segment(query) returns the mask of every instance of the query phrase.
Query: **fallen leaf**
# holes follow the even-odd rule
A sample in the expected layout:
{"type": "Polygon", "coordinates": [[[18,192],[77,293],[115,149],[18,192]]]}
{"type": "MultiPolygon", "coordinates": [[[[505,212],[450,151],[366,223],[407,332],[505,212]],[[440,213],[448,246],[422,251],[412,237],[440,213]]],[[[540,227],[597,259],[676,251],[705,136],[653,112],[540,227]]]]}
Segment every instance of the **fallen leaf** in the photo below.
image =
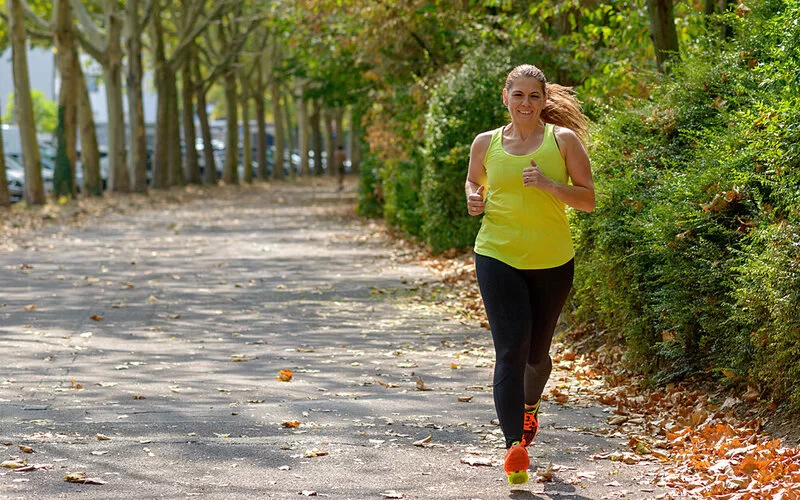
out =
{"type": "Polygon", "coordinates": [[[104,319],[104,317],[97,315],[93,315],[89,318],[95,321],[103,321],[104,319]]]}
{"type": "Polygon", "coordinates": [[[85,472],[77,472],[75,473],[71,473],[64,476],[64,481],[72,483],[89,484],[102,485],[107,483],[101,479],[93,478],[89,478],[85,472]]]}
{"type": "Polygon", "coordinates": [[[404,494],[400,493],[395,490],[387,490],[381,493],[381,494],[384,498],[393,499],[401,499],[405,498],[404,494]]]}
{"type": "Polygon", "coordinates": [[[432,435],[427,436],[427,437],[417,441],[413,442],[413,446],[424,447],[424,445],[431,442],[432,440],[432,435]]]}
{"type": "Polygon", "coordinates": [[[459,462],[472,466],[492,466],[492,459],[489,457],[481,457],[475,456],[469,455],[471,456],[462,457],[459,462]]]}
{"type": "Polygon", "coordinates": [[[245,362],[249,361],[249,357],[243,354],[235,354],[231,356],[231,361],[236,362],[245,362]]]}
{"type": "Polygon", "coordinates": [[[419,376],[416,382],[416,389],[420,391],[427,391],[431,390],[430,388],[426,387],[425,383],[422,377],[420,376],[419,376]]]}
{"type": "Polygon", "coordinates": [[[103,434],[98,433],[96,436],[97,440],[102,441],[108,441],[113,439],[103,434]]]}
{"type": "Polygon", "coordinates": [[[34,449],[31,447],[24,445],[20,444],[19,447],[20,451],[24,452],[25,453],[34,453],[34,449]]]}
{"type": "Polygon", "coordinates": [[[308,490],[304,490],[299,493],[299,494],[303,496],[318,496],[318,494],[316,491],[308,490]]]}
{"type": "Polygon", "coordinates": [[[279,373],[278,377],[276,377],[276,379],[283,382],[287,382],[291,381],[293,376],[293,372],[292,371],[287,369],[288,370],[280,370],[279,373]]]}
{"type": "Polygon", "coordinates": [[[296,428],[300,426],[302,422],[295,420],[291,420],[293,421],[286,421],[282,423],[282,427],[289,428],[296,428]]]}
{"type": "Polygon", "coordinates": [[[460,402],[472,402],[470,401],[474,398],[471,396],[462,396],[457,398],[457,400],[460,402]]]}
{"type": "Polygon", "coordinates": [[[21,468],[26,466],[26,463],[20,459],[14,460],[7,460],[0,463],[0,467],[4,468],[17,469],[21,468]]]}
{"type": "Polygon", "coordinates": [[[319,450],[315,448],[316,449],[309,450],[304,453],[304,457],[309,458],[325,456],[327,456],[329,453],[326,451],[319,450]]]}
{"type": "Polygon", "coordinates": [[[33,304],[30,305],[24,306],[23,305],[23,310],[28,311],[37,309],[37,306],[33,304]]]}

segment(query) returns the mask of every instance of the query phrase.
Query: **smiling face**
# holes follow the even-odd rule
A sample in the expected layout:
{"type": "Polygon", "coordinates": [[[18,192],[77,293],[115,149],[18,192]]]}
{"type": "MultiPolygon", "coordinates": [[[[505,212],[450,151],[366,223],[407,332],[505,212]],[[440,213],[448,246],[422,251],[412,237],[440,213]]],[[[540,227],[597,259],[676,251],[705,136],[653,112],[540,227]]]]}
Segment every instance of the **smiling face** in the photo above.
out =
{"type": "Polygon", "coordinates": [[[519,77],[514,80],[511,85],[503,90],[503,103],[507,107],[513,122],[538,122],[542,110],[546,101],[546,95],[544,87],[541,81],[533,77],[519,77]]]}

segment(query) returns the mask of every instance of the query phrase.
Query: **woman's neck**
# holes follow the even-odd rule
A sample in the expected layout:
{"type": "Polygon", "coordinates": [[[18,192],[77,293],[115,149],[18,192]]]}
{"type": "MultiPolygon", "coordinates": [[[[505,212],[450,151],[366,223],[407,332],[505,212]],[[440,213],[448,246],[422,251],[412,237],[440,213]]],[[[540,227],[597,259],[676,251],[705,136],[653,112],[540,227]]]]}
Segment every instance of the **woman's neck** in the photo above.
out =
{"type": "Polygon", "coordinates": [[[506,129],[505,134],[523,142],[532,136],[542,133],[546,125],[539,118],[538,120],[523,124],[512,121],[512,122],[506,129]]]}

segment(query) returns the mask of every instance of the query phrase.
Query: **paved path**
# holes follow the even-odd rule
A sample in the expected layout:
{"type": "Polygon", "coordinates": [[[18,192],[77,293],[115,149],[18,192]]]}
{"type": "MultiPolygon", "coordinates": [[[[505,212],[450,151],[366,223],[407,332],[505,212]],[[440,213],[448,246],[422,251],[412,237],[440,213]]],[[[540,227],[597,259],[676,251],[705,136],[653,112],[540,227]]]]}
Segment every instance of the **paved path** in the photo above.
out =
{"type": "Polygon", "coordinates": [[[631,466],[607,460],[591,460],[593,454],[624,449],[625,440],[609,437],[605,407],[580,408],[544,403],[542,414],[544,428],[532,453],[540,473],[552,464],[553,481],[511,488],[502,472],[502,446],[491,397],[491,344],[488,330],[451,319],[431,304],[437,278],[422,266],[406,263],[384,241],[370,237],[370,225],[351,216],[354,188],[341,195],[327,179],[310,184],[247,188],[227,197],[114,216],[85,229],[46,228],[15,240],[0,256],[0,460],[24,459],[35,468],[23,473],[0,467],[0,498],[294,498],[309,496],[337,499],[422,498],[621,498],[652,498],[664,490],[649,484],[658,467],[650,461],[631,466]],[[63,476],[79,471],[106,484],[68,484],[63,476]],[[277,381],[280,369],[294,372],[290,382],[277,381]]]}

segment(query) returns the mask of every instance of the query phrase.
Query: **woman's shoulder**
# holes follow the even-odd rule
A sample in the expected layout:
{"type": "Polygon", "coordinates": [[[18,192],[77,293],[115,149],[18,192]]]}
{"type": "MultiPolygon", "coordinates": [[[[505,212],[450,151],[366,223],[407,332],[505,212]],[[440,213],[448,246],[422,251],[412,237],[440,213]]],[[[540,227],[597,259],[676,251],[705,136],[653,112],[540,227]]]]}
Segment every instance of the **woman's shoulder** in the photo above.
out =
{"type": "Polygon", "coordinates": [[[557,143],[561,146],[571,145],[582,142],[576,132],[571,129],[567,127],[557,125],[553,125],[553,133],[557,143]]]}
{"type": "Polygon", "coordinates": [[[473,141],[473,147],[484,147],[484,148],[488,147],[490,143],[493,136],[498,129],[493,129],[491,130],[485,131],[478,134],[473,141]]]}

